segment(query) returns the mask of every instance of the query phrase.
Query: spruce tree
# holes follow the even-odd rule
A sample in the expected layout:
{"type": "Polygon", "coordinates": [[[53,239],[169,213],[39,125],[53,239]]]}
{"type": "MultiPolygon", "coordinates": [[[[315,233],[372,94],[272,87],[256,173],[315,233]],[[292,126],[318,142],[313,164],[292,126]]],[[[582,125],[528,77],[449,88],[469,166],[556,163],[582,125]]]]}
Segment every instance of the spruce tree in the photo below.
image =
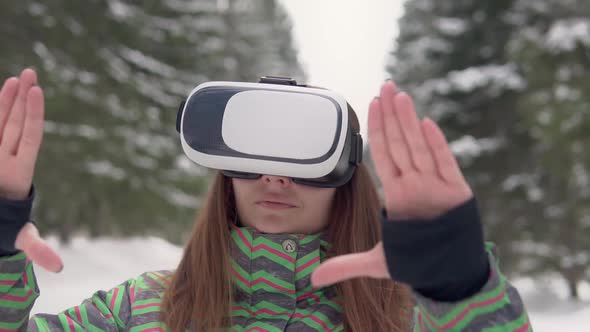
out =
{"type": "Polygon", "coordinates": [[[501,249],[511,253],[502,256],[507,270],[514,271],[519,258],[512,254],[512,247],[526,231],[529,220],[527,216],[530,206],[526,188],[520,179],[526,178],[531,167],[531,160],[526,157],[531,143],[528,131],[517,110],[518,95],[525,88],[525,83],[516,66],[507,56],[506,49],[512,35],[513,25],[506,17],[511,11],[514,0],[469,0],[451,1],[409,0],[405,6],[405,13],[400,22],[400,32],[395,44],[388,70],[394,80],[414,97],[418,111],[423,116],[430,116],[441,126],[460,160],[464,172],[474,189],[483,217],[487,238],[496,242],[501,249]]]}
{"type": "Polygon", "coordinates": [[[259,76],[272,73],[304,77],[290,35],[290,22],[284,10],[273,0],[257,2],[230,0],[107,1],[103,0],[75,1],[49,0],[45,1],[4,1],[0,3],[0,76],[17,75],[22,68],[32,66],[37,70],[46,95],[46,131],[34,181],[37,191],[34,217],[43,232],[57,232],[65,240],[74,232],[82,231],[94,235],[116,234],[121,235],[158,234],[177,242],[185,239],[210,181],[209,172],[191,163],[183,154],[175,128],[177,107],[194,86],[209,80],[257,81],[259,76]]]}
{"type": "Polygon", "coordinates": [[[551,0],[539,1],[518,0],[510,19],[523,28],[516,30],[509,48],[511,59],[519,65],[519,70],[527,83],[520,96],[518,106],[535,141],[530,157],[533,161],[529,179],[531,186],[538,188],[540,198],[536,203],[534,218],[536,222],[529,224],[534,231],[518,249],[532,258],[526,268],[532,273],[551,271],[559,272],[566,281],[572,298],[578,298],[578,286],[581,281],[589,278],[590,254],[590,158],[585,151],[590,145],[590,83],[587,69],[590,65],[590,6],[587,2],[574,0],[562,1],[551,0]]]}

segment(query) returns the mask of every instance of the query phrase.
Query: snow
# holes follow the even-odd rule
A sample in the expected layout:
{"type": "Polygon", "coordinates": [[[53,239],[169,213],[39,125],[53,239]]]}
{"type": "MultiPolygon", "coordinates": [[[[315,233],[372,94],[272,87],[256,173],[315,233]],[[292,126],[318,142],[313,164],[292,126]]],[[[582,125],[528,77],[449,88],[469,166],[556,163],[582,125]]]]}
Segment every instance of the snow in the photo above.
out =
{"type": "Polygon", "coordinates": [[[173,79],[176,75],[177,70],[174,67],[160,61],[155,58],[141,52],[141,51],[122,46],[119,50],[119,54],[120,54],[122,58],[135,65],[139,68],[143,69],[154,74],[163,76],[165,78],[173,79]]]}
{"type": "Polygon", "coordinates": [[[478,67],[471,67],[459,70],[449,72],[446,77],[442,78],[432,79],[425,82],[421,88],[427,91],[420,92],[427,95],[433,92],[444,95],[453,92],[457,91],[465,93],[475,91],[473,90],[491,85],[491,87],[513,90],[522,90],[525,86],[525,82],[521,76],[517,73],[516,66],[512,64],[505,64],[503,65],[486,65],[478,67]]]}
{"type": "Polygon", "coordinates": [[[443,17],[436,20],[434,24],[436,28],[444,34],[448,35],[455,36],[459,35],[463,33],[467,30],[468,26],[467,22],[464,19],[447,17],[443,17]]]}
{"type": "Polygon", "coordinates": [[[161,239],[152,237],[147,238],[111,239],[105,238],[94,240],[89,240],[83,237],[75,237],[69,246],[59,246],[56,238],[48,238],[48,242],[60,253],[65,265],[63,271],[58,274],[50,273],[35,265],[35,272],[38,278],[41,295],[37,300],[31,313],[56,313],[79,304],[98,290],[108,290],[128,279],[137,277],[144,272],[175,268],[179,261],[182,253],[181,249],[161,239]]]}
{"type": "Polygon", "coordinates": [[[149,170],[155,170],[157,167],[157,162],[155,159],[147,157],[135,155],[134,157],[133,155],[132,161],[133,165],[137,166],[137,167],[149,170]]]}
{"type": "Polygon", "coordinates": [[[121,21],[130,17],[134,14],[135,10],[129,5],[117,0],[109,0],[108,3],[110,12],[112,13],[114,17],[119,18],[121,21]]]}
{"type": "MultiPolygon", "coordinates": [[[[76,236],[68,246],[59,245],[56,238],[51,237],[47,240],[61,255],[65,264],[64,270],[59,274],[48,273],[39,267],[35,267],[42,295],[38,299],[31,313],[57,313],[80,303],[98,290],[108,290],[128,279],[136,277],[144,272],[175,268],[182,256],[182,249],[156,237],[123,239],[105,238],[91,240],[76,236]]],[[[535,332],[574,331],[586,330],[590,322],[590,284],[584,282],[580,288],[581,302],[567,301],[567,285],[556,276],[550,276],[536,281],[529,278],[522,278],[513,282],[525,301],[535,332]]]]}
{"type": "Polygon", "coordinates": [[[535,332],[572,331],[586,331],[590,323],[590,285],[584,283],[580,288],[581,296],[586,299],[576,303],[576,302],[566,300],[567,296],[567,285],[556,277],[554,276],[540,282],[535,282],[529,278],[520,279],[514,283],[525,301],[533,327],[535,332]]]}
{"type": "Polygon", "coordinates": [[[546,46],[556,53],[568,51],[572,51],[579,43],[587,47],[590,47],[590,21],[587,19],[578,18],[576,19],[561,20],[554,23],[550,28],[546,36],[546,46]]]}
{"type": "Polygon", "coordinates": [[[480,155],[484,152],[493,151],[495,150],[502,144],[500,140],[496,138],[481,138],[477,139],[470,135],[466,135],[450,143],[450,147],[453,153],[461,157],[476,157],[480,155]]]}
{"type": "Polygon", "coordinates": [[[576,162],[573,167],[573,183],[576,187],[579,192],[581,197],[586,197],[590,196],[590,177],[587,169],[584,164],[580,163],[581,162],[576,162]]]}
{"type": "Polygon", "coordinates": [[[115,135],[124,138],[126,143],[133,147],[140,149],[153,156],[158,157],[178,148],[175,138],[171,137],[172,136],[159,135],[138,130],[123,126],[121,126],[113,130],[115,135]]]}
{"type": "Polygon", "coordinates": [[[43,63],[43,67],[48,71],[51,71],[55,69],[57,65],[57,61],[55,57],[47,47],[46,45],[39,41],[35,41],[33,45],[33,50],[35,53],[43,63]]]}
{"type": "MultiPolygon", "coordinates": [[[[124,61],[116,54],[111,50],[104,48],[99,51],[99,57],[106,62],[106,69],[109,73],[111,77],[119,81],[120,82],[127,83],[131,78],[132,69],[130,68],[129,64],[124,61]]],[[[39,52],[44,49],[39,46],[39,52]]]]}
{"type": "Polygon", "coordinates": [[[94,161],[86,161],[86,167],[91,174],[93,174],[108,177],[118,181],[123,180],[126,176],[125,170],[114,165],[108,160],[98,160],[94,161]]]}
{"type": "Polygon", "coordinates": [[[193,1],[170,0],[166,0],[162,4],[172,10],[190,13],[195,11],[196,13],[205,11],[209,12],[213,12],[223,5],[217,3],[224,3],[228,1],[226,0],[193,1]]]}
{"type": "Polygon", "coordinates": [[[136,75],[135,85],[139,93],[141,93],[145,97],[152,100],[155,104],[163,107],[164,109],[177,107],[179,103],[179,98],[176,96],[167,93],[161,89],[161,85],[158,81],[147,75],[142,73],[136,75]]]}
{"type": "Polygon", "coordinates": [[[422,63],[427,61],[426,55],[430,53],[450,53],[451,49],[451,45],[446,41],[440,38],[425,35],[409,43],[405,47],[404,52],[413,56],[413,59],[408,60],[418,63],[422,63]]]}
{"type": "Polygon", "coordinates": [[[38,3],[31,3],[28,8],[30,14],[34,16],[41,16],[45,14],[46,14],[47,7],[45,5],[38,3]]]}
{"type": "Polygon", "coordinates": [[[104,138],[105,136],[102,130],[99,130],[91,126],[83,124],[74,125],[55,122],[54,121],[46,120],[44,124],[44,131],[47,133],[54,133],[63,136],[83,137],[89,139],[95,140],[104,138]]]}
{"type": "Polygon", "coordinates": [[[532,202],[537,202],[544,197],[545,193],[538,185],[538,180],[536,176],[528,173],[522,174],[513,174],[507,177],[501,184],[502,189],[506,192],[511,192],[517,189],[524,187],[526,190],[528,200],[532,202]]]}
{"type": "Polygon", "coordinates": [[[199,197],[192,195],[187,194],[179,190],[172,188],[162,190],[166,193],[162,196],[164,196],[166,200],[175,205],[193,209],[202,205],[202,201],[199,197]]]}
{"type": "Polygon", "coordinates": [[[175,163],[176,167],[181,169],[189,175],[197,177],[204,176],[208,173],[208,169],[197,164],[191,161],[185,154],[182,154],[177,156],[175,163]]]}

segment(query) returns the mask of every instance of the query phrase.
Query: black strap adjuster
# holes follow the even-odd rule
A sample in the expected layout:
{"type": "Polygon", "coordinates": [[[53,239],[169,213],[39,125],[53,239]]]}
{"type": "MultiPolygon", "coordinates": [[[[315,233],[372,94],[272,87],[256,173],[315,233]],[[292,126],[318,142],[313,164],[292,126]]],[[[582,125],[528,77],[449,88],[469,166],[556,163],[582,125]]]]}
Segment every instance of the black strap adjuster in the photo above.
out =
{"type": "Polygon", "coordinates": [[[353,164],[358,165],[362,162],[363,156],[363,141],[362,136],[358,133],[354,133],[351,138],[351,150],[349,162],[353,164]]]}
{"type": "Polygon", "coordinates": [[[273,76],[264,76],[260,78],[259,83],[279,84],[297,86],[297,83],[295,79],[287,77],[273,76]]]}

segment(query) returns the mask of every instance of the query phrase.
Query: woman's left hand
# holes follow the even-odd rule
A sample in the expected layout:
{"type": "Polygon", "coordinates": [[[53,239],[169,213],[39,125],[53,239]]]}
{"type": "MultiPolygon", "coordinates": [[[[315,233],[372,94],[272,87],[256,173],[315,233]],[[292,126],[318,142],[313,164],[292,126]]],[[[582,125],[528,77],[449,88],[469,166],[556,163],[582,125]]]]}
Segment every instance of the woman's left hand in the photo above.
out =
{"type": "MultiPolygon", "coordinates": [[[[412,99],[405,92],[400,92],[391,80],[382,85],[380,96],[372,101],[369,108],[368,131],[370,149],[377,173],[383,186],[385,208],[390,220],[425,219],[433,219],[469,200],[474,195],[466,181],[442,131],[433,121],[427,118],[421,121],[417,117],[412,99]]],[[[316,287],[358,277],[390,278],[382,243],[380,241],[374,248],[366,252],[344,255],[330,259],[320,265],[312,274],[312,282],[316,287]]]]}

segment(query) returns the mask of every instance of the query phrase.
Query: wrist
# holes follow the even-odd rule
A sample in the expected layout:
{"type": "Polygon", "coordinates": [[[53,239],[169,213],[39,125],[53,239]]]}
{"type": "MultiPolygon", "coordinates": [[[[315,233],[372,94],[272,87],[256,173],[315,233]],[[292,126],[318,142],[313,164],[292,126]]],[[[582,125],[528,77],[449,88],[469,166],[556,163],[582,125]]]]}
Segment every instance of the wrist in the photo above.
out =
{"type": "Polygon", "coordinates": [[[27,199],[32,198],[33,190],[33,186],[31,185],[29,190],[25,192],[16,192],[4,191],[0,191],[0,201],[7,201],[11,203],[16,203],[27,200],[27,199]]]}
{"type": "Polygon", "coordinates": [[[29,222],[35,193],[34,187],[32,186],[26,198],[22,200],[12,200],[4,198],[0,198],[0,255],[4,255],[17,252],[15,244],[18,234],[24,225],[29,222]]]}

